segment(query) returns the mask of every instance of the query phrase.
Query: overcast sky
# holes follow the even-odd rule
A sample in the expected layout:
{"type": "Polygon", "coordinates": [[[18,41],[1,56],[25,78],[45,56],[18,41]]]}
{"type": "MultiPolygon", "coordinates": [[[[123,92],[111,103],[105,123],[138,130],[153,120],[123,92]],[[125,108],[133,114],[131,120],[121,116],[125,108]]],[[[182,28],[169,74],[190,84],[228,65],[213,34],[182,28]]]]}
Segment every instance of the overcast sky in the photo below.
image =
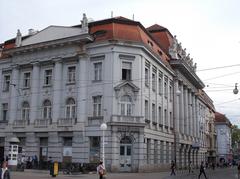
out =
{"type": "MultiPolygon", "coordinates": [[[[0,43],[15,36],[18,28],[25,36],[30,28],[40,30],[50,25],[58,25],[69,26],[79,24],[83,13],[86,13],[88,18],[92,18],[95,20],[110,18],[112,10],[114,16],[123,16],[131,19],[134,13],[135,21],[139,21],[146,27],[156,23],[169,29],[172,34],[177,36],[178,41],[182,43],[183,48],[187,48],[187,51],[198,65],[198,70],[240,64],[240,0],[143,0],[122,0],[118,1],[110,0],[41,0],[37,1],[29,0],[0,0],[0,43]]],[[[206,86],[205,90],[213,100],[216,108],[219,112],[223,113],[235,124],[240,125],[240,93],[235,96],[232,92],[235,83],[240,83],[240,66],[228,68],[223,68],[215,70],[203,71],[198,71],[198,74],[206,86]]]]}

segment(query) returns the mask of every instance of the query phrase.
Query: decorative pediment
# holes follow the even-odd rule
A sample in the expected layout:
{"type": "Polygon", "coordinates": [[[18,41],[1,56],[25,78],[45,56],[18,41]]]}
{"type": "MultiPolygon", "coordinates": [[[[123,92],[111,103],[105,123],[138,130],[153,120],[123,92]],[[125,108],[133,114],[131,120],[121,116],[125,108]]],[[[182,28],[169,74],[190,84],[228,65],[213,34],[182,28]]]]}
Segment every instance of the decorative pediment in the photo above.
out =
{"type": "Polygon", "coordinates": [[[120,97],[119,96],[128,94],[129,95],[134,96],[135,101],[140,88],[138,87],[130,81],[126,81],[124,82],[123,82],[119,84],[115,87],[114,88],[114,89],[116,93],[116,98],[120,97]]]}
{"type": "Polygon", "coordinates": [[[55,26],[50,26],[48,27],[24,40],[22,42],[21,46],[24,46],[34,44],[51,41],[72,37],[85,34],[88,33],[87,31],[81,28],[73,27],[55,26]]]}

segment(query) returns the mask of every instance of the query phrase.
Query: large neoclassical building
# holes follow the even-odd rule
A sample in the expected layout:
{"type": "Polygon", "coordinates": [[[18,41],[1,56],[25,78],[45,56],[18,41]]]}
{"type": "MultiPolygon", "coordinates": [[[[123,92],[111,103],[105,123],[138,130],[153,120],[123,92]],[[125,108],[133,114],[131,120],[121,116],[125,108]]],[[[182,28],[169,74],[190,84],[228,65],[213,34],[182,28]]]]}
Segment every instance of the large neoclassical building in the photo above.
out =
{"type": "Polygon", "coordinates": [[[164,27],[157,25],[146,28],[139,22],[121,17],[112,18],[98,21],[88,22],[85,14],[80,25],[68,27],[62,26],[50,26],[40,31],[30,30],[28,35],[23,36],[19,30],[16,37],[1,44],[0,73],[1,88],[0,93],[0,156],[8,155],[9,140],[13,137],[17,137],[20,141],[19,146],[19,155],[36,156],[42,161],[46,161],[50,156],[56,161],[63,163],[96,163],[102,158],[102,132],[99,127],[103,122],[107,124],[107,129],[105,133],[105,164],[108,170],[129,172],[134,171],[156,171],[169,169],[170,160],[175,160],[179,168],[186,167],[191,160],[196,166],[207,157],[207,146],[204,141],[206,114],[209,105],[201,97],[204,84],[196,74],[196,65],[173,35],[164,27]]]}

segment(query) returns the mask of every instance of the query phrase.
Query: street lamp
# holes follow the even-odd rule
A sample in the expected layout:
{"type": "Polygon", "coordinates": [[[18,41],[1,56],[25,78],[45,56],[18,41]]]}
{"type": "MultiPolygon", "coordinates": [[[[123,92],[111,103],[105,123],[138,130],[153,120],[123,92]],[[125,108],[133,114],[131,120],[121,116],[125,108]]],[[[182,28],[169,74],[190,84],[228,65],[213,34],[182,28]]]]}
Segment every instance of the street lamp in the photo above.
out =
{"type": "Polygon", "coordinates": [[[236,94],[238,94],[239,91],[237,87],[237,85],[239,84],[235,83],[235,88],[233,89],[233,93],[236,94]]]}
{"type": "Polygon", "coordinates": [[[179,88],[175,89],[175,85],[174,84],[174,88],[173,92],[174,90],[173,99],[173,126],[174,142],[174,162],[177,169],[177,147],[179,138],[177,141],[178,135],[179,135],[177,130],[175,129],[177,128],[176,123],[177,118],[176,116],[177,112],[176,108],[178,104],[177,103],[178,99],[177,101],[177,95],[178,97],[181,93],[182,92],[178,89],[179,88]]]}
{"type": "Polygon", "coordinates": [[[103,146],[102,151],[102,155],[103,165],[105,168],[105,132],[107,129],[107,124],[103,122],[100,127],[100,128],[102,131],[102,148],[103,146]]]}

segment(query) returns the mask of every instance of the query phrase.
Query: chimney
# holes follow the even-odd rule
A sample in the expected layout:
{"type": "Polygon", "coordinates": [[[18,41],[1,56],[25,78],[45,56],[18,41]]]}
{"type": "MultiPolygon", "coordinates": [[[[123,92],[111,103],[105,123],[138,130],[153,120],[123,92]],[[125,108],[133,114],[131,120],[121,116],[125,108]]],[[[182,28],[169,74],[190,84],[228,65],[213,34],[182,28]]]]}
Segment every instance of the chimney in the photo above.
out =
{"type": "Polygon", "coordinates": [[[19,29],[17,30],[17,34],[15,42],[16,47],[20,47],[22,42],[22,35],[19,29]]]}

